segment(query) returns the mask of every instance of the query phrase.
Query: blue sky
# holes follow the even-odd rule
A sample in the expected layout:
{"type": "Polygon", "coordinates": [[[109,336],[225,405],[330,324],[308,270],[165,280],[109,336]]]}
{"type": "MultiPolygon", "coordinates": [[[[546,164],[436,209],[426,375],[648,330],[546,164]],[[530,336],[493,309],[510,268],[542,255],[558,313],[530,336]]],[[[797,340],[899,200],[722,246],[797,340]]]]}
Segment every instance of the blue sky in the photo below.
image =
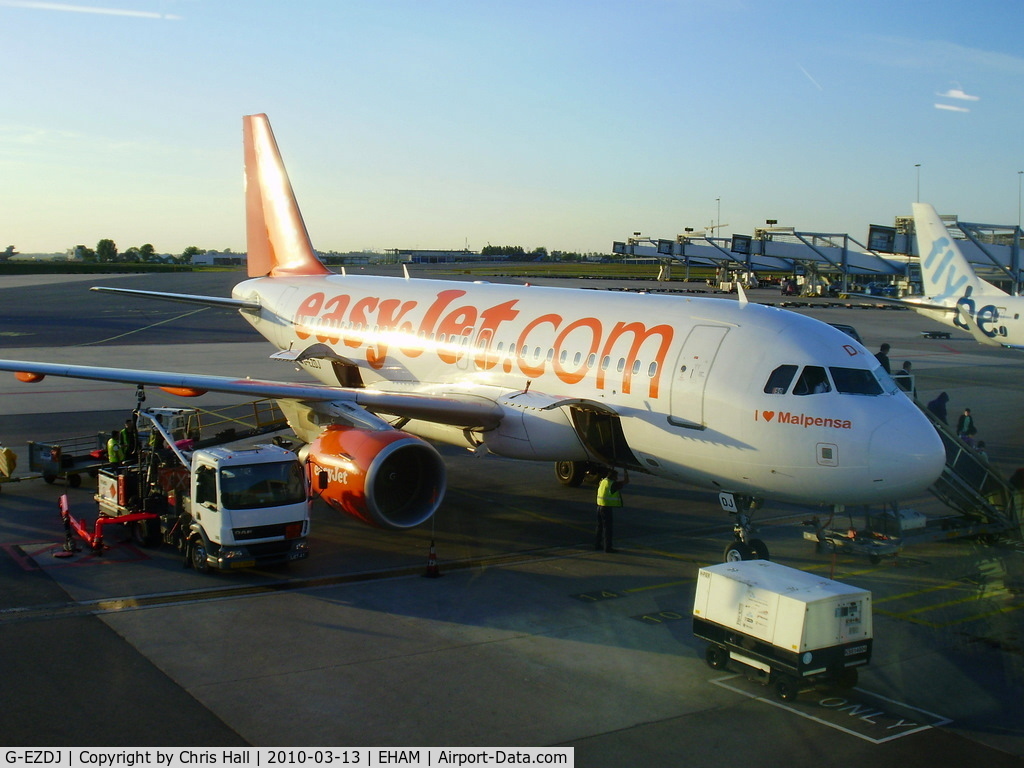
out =
{"type": "Polygon", "coordinates": [[[481,247],[489,243],[603,252],[635,231],[665,238],[722,221],[724,232],[749,234],[769,217],[806,231],[847,232],[865,241],[868,225],[909,214],[920,175],[920,199],[969,221],[1015,225],[1024,159],[1024,4],[1000,2],[749,0],[522,0],[446,2],[442,0],[69,0],[65,3],[0,0],[4,51],[0,80],[0,240],[24,253],[58,251],[110,237],[120,249],[151,242],[159,252],[179,253],[186,245],[244,250],[241,115],[258,112],[269,114],[315,247],[324,250],[481,247]]]}

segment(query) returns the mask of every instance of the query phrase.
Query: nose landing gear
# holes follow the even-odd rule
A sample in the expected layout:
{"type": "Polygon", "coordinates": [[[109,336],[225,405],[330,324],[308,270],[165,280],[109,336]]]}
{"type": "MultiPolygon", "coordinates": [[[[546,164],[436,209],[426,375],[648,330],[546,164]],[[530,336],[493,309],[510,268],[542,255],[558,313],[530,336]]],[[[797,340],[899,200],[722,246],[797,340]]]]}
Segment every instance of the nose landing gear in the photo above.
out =
{"type": "Polygon", "coordinates": [[[744,495],[723,492],[719,496],[720,502],[724,510],[734,517],[733,530],[734,540],[725,547],[723,558],[725,562],[758,559],[769,560],[770,556],[768,548],[764,541],[755,537],[756,529],[752,522],[753,515],[763,504],[763,499],[744,495]]]}

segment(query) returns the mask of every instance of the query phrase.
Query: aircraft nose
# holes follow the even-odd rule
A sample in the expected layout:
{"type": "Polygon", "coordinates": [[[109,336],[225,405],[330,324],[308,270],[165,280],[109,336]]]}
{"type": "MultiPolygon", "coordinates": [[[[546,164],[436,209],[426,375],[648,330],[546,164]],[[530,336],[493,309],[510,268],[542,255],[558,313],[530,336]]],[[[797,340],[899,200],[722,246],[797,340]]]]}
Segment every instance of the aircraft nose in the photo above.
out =
{"type": "Polygon", "coordinates": [[[915,409],[913,413],[905,414],[900,418],[888,420],[874,431],[869,442],[869,465],[876,483],[886,488],[890,499],[897,499],[925,492],[939,477],[945,464],[945,450],[941,439],[933,426],[926,417],[915,409]]]}

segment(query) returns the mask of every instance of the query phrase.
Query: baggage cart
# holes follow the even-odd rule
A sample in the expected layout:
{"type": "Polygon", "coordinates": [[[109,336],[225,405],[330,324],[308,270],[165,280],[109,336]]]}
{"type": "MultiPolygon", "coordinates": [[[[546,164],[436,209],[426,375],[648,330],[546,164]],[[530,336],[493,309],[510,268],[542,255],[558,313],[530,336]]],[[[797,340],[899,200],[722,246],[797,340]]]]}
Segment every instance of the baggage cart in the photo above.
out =
{"type": "Polygon", "coordinates": [[[92,435],[64,438],[51,441],[28,441],[29,471],[38,473],[48,483],[52,483],[58,478],[64,478],[70,487],[76,488],[81,485],[83,472],[94,477],[102,467],[108,466],[106,446],[109,435],[103,432],[92,435]]]}

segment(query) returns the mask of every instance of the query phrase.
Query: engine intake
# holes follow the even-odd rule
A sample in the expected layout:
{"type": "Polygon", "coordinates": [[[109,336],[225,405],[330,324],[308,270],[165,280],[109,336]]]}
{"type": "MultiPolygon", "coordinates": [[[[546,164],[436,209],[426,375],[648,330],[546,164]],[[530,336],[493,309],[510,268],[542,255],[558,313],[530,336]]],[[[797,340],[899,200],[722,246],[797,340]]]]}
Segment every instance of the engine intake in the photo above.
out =
{"type": "Polygon", "coordinates": [[[439,507],[446,488],[446,470],[442,458],[432,446],[419,438],[397,430],[368,430],[332,424],[306,449],[306,464],[311,486],[329,505],[370,525],[392,529],[411,528],[429,519],[439,507]]]}

